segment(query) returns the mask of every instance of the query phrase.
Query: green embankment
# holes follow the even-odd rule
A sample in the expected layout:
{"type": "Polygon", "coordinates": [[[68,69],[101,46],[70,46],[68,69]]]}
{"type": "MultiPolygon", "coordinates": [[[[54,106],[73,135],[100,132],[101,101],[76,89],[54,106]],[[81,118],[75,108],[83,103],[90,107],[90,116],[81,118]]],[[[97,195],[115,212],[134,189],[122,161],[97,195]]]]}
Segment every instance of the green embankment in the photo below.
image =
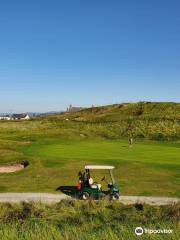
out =
{"type": "Polygon", "coordinates": [[[119,138],[131,136],[138,138],[145,138],[155,140],[175,140],[180,139],[180,103],[162,103],[141,102],[137,103],[128,103],[111,105],[107,106],[90,108],[85,110],[73,113],[59,114],[47,117],[49,122],[53,123],[58,124],[64,120],[65,124],[65,128],[71,129],[75,131],[78,130],[83,133],[87,136],[98,136],[111,139],[114,138],[119,138]],[[67,123],[67,119],[70,119],[69,123],[67,123]]]}

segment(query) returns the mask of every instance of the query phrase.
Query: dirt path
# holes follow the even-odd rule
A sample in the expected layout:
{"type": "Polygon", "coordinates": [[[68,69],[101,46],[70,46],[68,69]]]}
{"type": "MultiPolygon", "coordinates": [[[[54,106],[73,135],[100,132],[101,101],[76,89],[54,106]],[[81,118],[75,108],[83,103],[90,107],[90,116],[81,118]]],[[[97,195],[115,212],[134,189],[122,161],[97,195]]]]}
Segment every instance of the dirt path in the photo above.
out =
{"type": "Polygon", "coordinates": [[[61,200],[70,198],[70,197],[64,194],[60,194],[42,193],[0,193],[0,202],[13,202],[30,201],[36,202],[51,203],[55,203],[61,201],[61,200]]]}
{"type": "Polygon", "coordinates": [[[153,205],[166,205],[171,204],[180,203],[180,199],[179,198],[163,197],[153,197],[137,196],[121,196],[119,201],[124,204],[132,204],[139,203],[153,205]]]}
{"type": "MultiPolygon", "coordinates": [[[[64,194],[60,194],[42,193],[0,193],[0,202],[14,202],[29,201],[47,203],[55,203],[60,201],[64,199],[70,199],[72,198],[64,194]]],[[[178,198],[162,197],[152,197],[134,196],[121,196],[119,202],[124,203],[122,204],[127,204],[144,203],[152,205],[163,205],[174,204],[180,202],[180,199],[178,198]]]]}

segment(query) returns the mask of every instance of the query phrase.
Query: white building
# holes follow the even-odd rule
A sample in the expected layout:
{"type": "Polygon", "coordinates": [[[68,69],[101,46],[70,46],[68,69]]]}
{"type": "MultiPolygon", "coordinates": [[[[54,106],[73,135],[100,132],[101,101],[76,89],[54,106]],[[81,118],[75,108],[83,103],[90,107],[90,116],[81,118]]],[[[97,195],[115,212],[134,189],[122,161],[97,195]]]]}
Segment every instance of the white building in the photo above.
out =
{"type": "Polygon", "coordinates": [[[11,120],[29,120],[30,118],[31,117],[27,114],[14,114],[11,116],[11,120]]]}
{"type": "Polygon", "coordinates": [[[0,116],[0,120],[11,120],[10,116],[0,116]]]}
{"type": "Polygon", "coordinates": [[[9,115],[4,116],[0,116],[0,120],[29,120],[30,118],[31,117],[27,114],[12,114],[11,116],[9,115]]]}

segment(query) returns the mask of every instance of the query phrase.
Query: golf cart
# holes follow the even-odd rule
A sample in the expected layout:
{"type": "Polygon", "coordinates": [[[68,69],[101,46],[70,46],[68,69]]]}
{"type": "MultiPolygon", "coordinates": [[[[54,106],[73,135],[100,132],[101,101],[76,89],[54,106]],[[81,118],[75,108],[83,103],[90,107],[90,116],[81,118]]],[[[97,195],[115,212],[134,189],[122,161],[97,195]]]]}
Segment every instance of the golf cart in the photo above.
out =
{"type": "Polygon", "coordinates": [[[93,165],[86,165],[85,168],[85,172],[83,173],[79,172],[79,179],[77,188],[78,192],[78,195],[80,198],[85,200],[91,198],[96,199],[100,199],[107,196],[111,199],[116,200],[114,199],[119,199],[120,194],[118,189],[115,184],[115,182],[112,171],[114,168],[113,166],[93,165]],[[111,180],[111,181],[109,184],[105,179],[105,175],[101,180],[101,181],[105,181],[107,183],[108,191],[102,191],[101,184],[94,182],[93,178],[91,176],[91,171],[93,170],[108,170],[111,180]]]}

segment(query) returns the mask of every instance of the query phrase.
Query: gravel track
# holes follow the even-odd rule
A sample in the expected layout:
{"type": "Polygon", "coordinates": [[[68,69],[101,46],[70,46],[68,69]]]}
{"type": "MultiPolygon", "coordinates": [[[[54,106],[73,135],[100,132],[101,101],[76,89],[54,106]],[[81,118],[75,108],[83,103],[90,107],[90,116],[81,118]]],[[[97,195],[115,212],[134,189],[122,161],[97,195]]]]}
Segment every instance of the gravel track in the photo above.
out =
{"type": "MultiPolygon", "coordinates": [[[[10,202],[8,203],[27,201],[27,202],[31,201],[33,202],[52,203],[56,203],[64,199],[71,199],[71,197],[64,194],[60,194],[42,193],[0,193],[0,202],[10,202]]],[[[127,204],[144,203],[152,205],[164,205],[180,203],[180,199],[179,198],[161,197],[154,197],[136,196],[121,196],[119,200],[120,203],[127,204]]]]}

